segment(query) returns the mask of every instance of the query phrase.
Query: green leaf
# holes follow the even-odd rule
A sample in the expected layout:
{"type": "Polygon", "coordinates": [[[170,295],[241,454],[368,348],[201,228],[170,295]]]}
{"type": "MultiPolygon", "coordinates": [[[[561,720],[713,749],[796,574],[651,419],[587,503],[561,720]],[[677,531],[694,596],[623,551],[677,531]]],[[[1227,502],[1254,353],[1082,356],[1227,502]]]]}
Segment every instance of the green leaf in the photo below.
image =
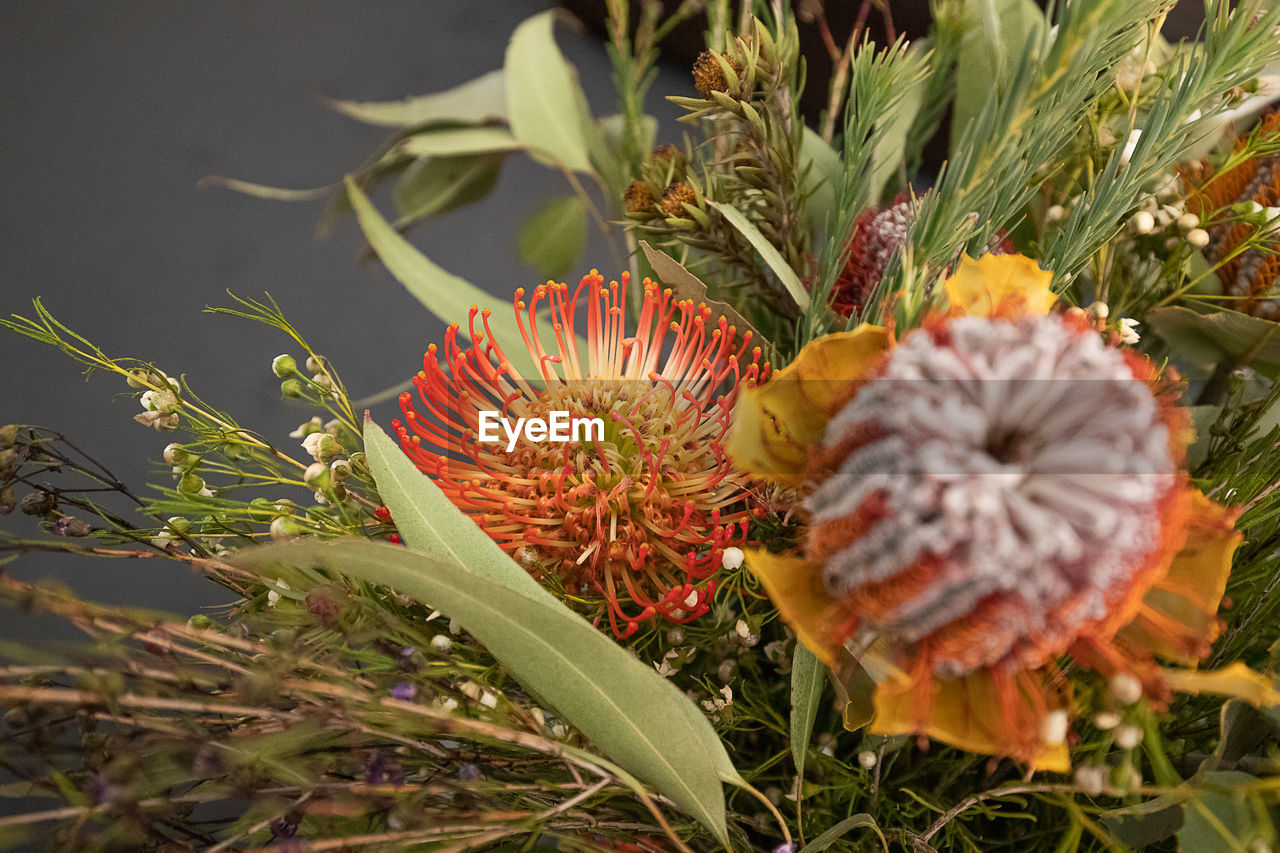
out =
{"type": "Polygon", "coordinates": [[[707,204],[719,211],[726,219],[756,250],[768,266],[775,274],[799,306],[803,308],[808,305],[809,295],[794,270],[788,265],[779,252],[757,228],[738,210],[730,205],[716,202],[708,199],[707,204]]]}
{"type": "Polygon", "coordinates": [[[951,127],[951,149],[955,150],[966,128],[981,111],[986,103],[1003,84],[1011,68],[1015,66],[1026,44],[1045,23],[1043,14],[1032,0],[981,0],[966,7],[977,7],[977,20],[965,33],[961,42],[955,71],[956,88],[951,127]]]}
{"type": "Polygon", "coordinates": [[[505,120],[507,102],[503,71],[493,71],[453,88],[437,93],[389,102],[359,102],[331,99],[326,100],[328,106],[359,121],[376,126],[402,127],[433,122],[485,123],[496,120],[505,120]]]}
{"type": "Polygon", "coordinates": [[[692,706],[688,698],[658,674],[562,605],[551,606],[527,597],[447,559],[388,544],[355,539],[342,539],[326,543],[302,541],[241,550],[233,562],[265,574],[276,572],[279,563],[301,568],[317,565],[369,582],[388,586],[446,613],[489,650],[514,676],[587,737],[603,754],[679,805],[727,846],[724,792],[709,751],[724,748],[705,717],[697,727],[683,708],[692,706]]]}
{"type": "Polygon", "coordinates": [[[215,175],[203,177],[197,184],[198,189],[221,188],[264,199],[293,202],[315,200],[327,196],[337,188],[337,184],[308,189],[294,189],[271,186],[215,175]]]}
{"type": "Polygon", "coordinates": [[[864,813],[860,813],[849,817],[839,822],[803,847],[799,853],[820,853],[828,848],[836,841],[854,829],[869,827],[874,831],[880,842],[883,850],[888,851],[889,847],[886,838],[872,815],[864,813]]]}
{"type": "Polygon", "coordinates": [[[538,269],[544,279],[558,279],[570,271],[581,255],[586,242],[587,232],[587,212],[582,200],[575,196],[565,196],[551,199],[539,208],[523,225],[517,239],[517,251],[522,260],[538,269]]]}
{"type": "Polygon", "coordinates": [[[394,226],[398,229],[423,219],[442,214],[485,197],[495,186],[503,161],[502,154],[480,154],[476,155],[418,160],[406,169],[397,182],[393,194],[393,199],[400,216],[394,226]]]}
{"type": "Polygon", "coordinates": [[[407,137],[398,143],[396,151],[401,154],[414,157],[444,157],[521,150],[524,146],[505,128],[489,126],[473,127],[448,127],[427,130],[407,137]]]}
{"type": "Polygon", "coordinates": [[[516,139],[531,149],[531,154],[541,161],[582,172],[590,172],[591,134],[596,132],[575,70],[564,58],[555,43],[552,32],[554,11],[546,11],[526,20],[515,29],[507,48],[504,69],[507,80],[507,108],[511,130],[516,139]]]}
{"type": "Polygon", "coordinates": [[[1246,851],[1254,849],[1251,842],[1255,840],[1269,841],[1270,827],[1258,825],[1259,818],[1265,819],[1267,805],[1257,794],[1242,789],[1258,781],[1254,776],[1236,771],[1214,771],[1204,773],[1200,780],[1202,785],[1186,803],[1184,810],[1184,824],[1177,834],[1180,850],[1189,853],[1201,851],[1246,851]]]}
{"type": "Polygon", "coordinates": [[[454,561],[468,570],[532,599],[548,605],[558,605],[556,598],[515,562],[480,528],[445,495],[432,479],[417,469],[395,441],[369,419],[364,424],[364,448],[381,499],[391,513],[400,534],[409,547],[426,555],[454,561]]]}
{"type": "Polygon", "coordinates": [[[1185,307],[1175,306],[1156,309],[1147,313],[1143,322],[1172,345],[1178,353],[1192,360],[1206,364],[1215,363],[1227,355],[1242,364],[1261,363],[1275,365],[1280,364],[1280,324],[1234,311],[1220,310],[1209,313],[1200,313],[1185,307]]]}
{"type": "MultiPolygon", "coordinates": [[[[362,229],[371,246],[390,272],[430,311],[446,323],[458,322],[464,329],[472,305],[486,306],[496,304],[495,299],[460,277],[446,271],[428,259],[389,225],[349,175],[346,181],[347,193],[362,229]]],[[[525,347],[518,343],[523,340],[512,308],[499,303],[489,319],[489,325],[516,370],[527,376],[541,376],[525,347]]]]}
{"type": "Polygon", "coordinates": [[[792,663],[790,729],[790,744],[797,777],[803,779],[807,748],[811,740],[814,723],[825,683],[825,667],[802,643],[796,642],[792,663]]]}
{"type": "Polygon", "coordinates": [[[806,198],[805,207],[806,216],[814,233],[821,234],[829,224],[828,220],[834,213],[836,188],[839,184],[843,166],[839,154],[825,142],[819,134],[805,126],[799,152],[799,164],[803,177],[803,190],[806,198]]]}

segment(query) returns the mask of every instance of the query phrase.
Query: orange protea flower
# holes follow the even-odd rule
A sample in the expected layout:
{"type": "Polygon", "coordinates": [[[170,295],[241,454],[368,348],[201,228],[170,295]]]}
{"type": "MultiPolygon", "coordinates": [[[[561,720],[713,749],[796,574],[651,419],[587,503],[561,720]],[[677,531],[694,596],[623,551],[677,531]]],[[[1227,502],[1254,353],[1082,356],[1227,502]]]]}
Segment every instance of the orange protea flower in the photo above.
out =
{"type": "Polygon", "coordinates": [[[1176,406],[1174,381],[1143,356],[1108,345],[1082,316],[1050,314],[1049,276],[1028,259],[1012,255],[964,261],[945,287],[952,307],[894,341],[885,330],[870,325],[815,341],[769,383],[745,394],[728,447],[736,462],[759,475],[799,486],[808,523],[801,555],[748,552],[748,562],[805,645],[832,667],[852,647],[878,681],[872,731],[888,734],[916,732],[974,751],[1010,755],[1042,768],[1066,770],[1068,763],[1061,727],[1047,722],[1070,708],[1072,695],[1056,661],[1066,654],[1109,675],[1135,675],[1155,702],[1167,700],[1171,687],[1218,690],[1233,677],[1256,693],[1258,684],[1241,673],[1198,683],[1156,665],[1155,655],[1190,664],[1204,656],[1218,629],[1216,614],[1238,537],[1229,514],[1191,488],[1181,467],[1190,435],[1188,417],[1176,406]]]}
{"type": "Polygon", "coordinates": [[[540,373],[526,378],[514,368],[488,327],[489,312],[471,308],[469,347],[459,344],[457,323],[447,330],[443,353],[432,344],[414,381],[419,400],[406,392],[399,399],[406,420],[393,422],[405,453],[495,540],[540,579],[554,578],[572,598],[600,601],[617,636],[630,636],[641,622],[657,617],[684,623],[706,613],[725,548],[744,544],[750,512],[745,504],[748,478],[732,467],[722,447],[740,386],[751,387],[769,372],[750,340],[704,304],[678,299],[646,278],[635,332],[626,334],[627,274],[608,285],[594,269],[574,289],[552,282],[535,288],[528,302],[521,288],[513,301],[524,341],[540,373]],[[554,443],[519,434],[508,453],[507,442],[481,442],[480,412],[497,410],[505,418],[547,418],[553,410],[604,421],[603,439],[578,432],[570,441],[554,443]],[[549,354],[539,332],[538,310],[549,310],[555,345],[549,354]],[[587,303],[585,354],[573,330],[579,301],[587,303]]]}
{"type": "MultiPolygon", "coordinates": [[[[1206,162],[1191,165],[1182,171],[1182,177],[1192,190],[1187,204],[1189,211],[1205,220],[1210,242],[1204,249],[1207,260],[1218,266],[1218,273],[1225,294],[1242,300],[1232,307],[1265,319],[1280,320],[1280,299],[1269,296],[1280,283],[1280,246],[1276,242],[1239,252],[1239,247],[1254,234],[1257,226],[1232,218],[1214,222],[1213,218],[1232,205],[1251,201],[1265,208],[1280,208],[1280,156],[1255,156],[1217,174],[1206,162]]],[[[1274,112],[1261,123],[1259,133],[1264,136],[1280,135],[1280,112],[1274,112]]]]}

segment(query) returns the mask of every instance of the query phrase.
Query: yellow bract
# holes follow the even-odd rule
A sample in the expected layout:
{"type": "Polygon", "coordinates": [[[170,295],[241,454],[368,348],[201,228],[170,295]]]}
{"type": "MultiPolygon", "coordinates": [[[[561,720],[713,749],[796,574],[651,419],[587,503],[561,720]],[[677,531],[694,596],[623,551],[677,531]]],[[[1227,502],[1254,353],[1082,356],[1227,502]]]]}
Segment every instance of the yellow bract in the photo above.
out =
{"type": "Polygon", "coordinates": [[[810,446],[821,442],[828,420],[850,400],[861,381],[888,347],[888,333],[881,327],[864,324],[853,330],[824,336],[804,347],[793,362],[763,385],[753,389],[742,389],[735,411],[735,419],[726,441],[726,450],[737,467],[761,478],[794,485],[803,479],[810,446]]]}
{"type": "Polygon", "coordinates": [[[1006,313],[1028,313],[1042,315],[1048,313],[1058,297],[1049,290],[1052,273],[1042,270],[1035,261],[1021,255],[987,255],[978,260],[963,256],[957,269],[943,284],[952,310],[966,315],[983,317],[1006,313]]]}

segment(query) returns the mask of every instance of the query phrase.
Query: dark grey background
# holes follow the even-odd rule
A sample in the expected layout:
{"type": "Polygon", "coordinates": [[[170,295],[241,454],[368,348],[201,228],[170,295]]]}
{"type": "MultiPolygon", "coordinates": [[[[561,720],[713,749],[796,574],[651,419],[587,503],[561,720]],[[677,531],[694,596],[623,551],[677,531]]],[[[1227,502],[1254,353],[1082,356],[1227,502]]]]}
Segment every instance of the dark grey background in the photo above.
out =
{"type": "MultiPolygon", "coordinates": [[[[444,89],[501,66],[507,38],[519,21],[552,5],[538,0],[379,0],[375,2],[48,2],[6,2],[0,46],[0,312],[30,314],[30,297],[41,296],[54,315],[113,355],[148,358],[172,375],[185,373],[200,395],[287,446],[287,433],[312,414],[283,404],[268,364],[291,343],[274,331],[246,321],[201,313],[205,305],[228,305],[225,289],[253,298],[269,291],[314,347],[330,356],[356,398],[395,384],[418,370],[426,344],[441,338],[443,327],[376,264],[358,264],[359,232],[350,221],[325,243],[312,238],[321,203],[281,203],[196,187],[202,176],[217,174],[288,187],[315,187],[341,178],[386,135],[323,108],[319,95],[380,101],[444,89]]],[[[103,373],[83,382],[79,367],[51,348],[0,330],[0,423],[32,423],[59,429],[132,485],[142,488],[170,437],[132,422],[139,408],[120,381],[103,373]]],[[[515,287],[538,282],[538,273],[518,260],[513,246],[519,223],[547,196],[566,191],[562,178],[519,157],[510,157],[495,193],[482,203],[420,227],[412,237],[437,263],[506,299],[515,287]]],[[[18,577],[56,576],[90,599],[188,612],[225,599],[225,593],[169,561],[107,561],[35,555],[5,569],[18,577]]],[[[559,26],[557,40],[579,72],[597,115],[614,111],[604,45],[571,26],[559,26]]],[[[670,135],[677,132],[661,93],[693,94],[686,75],[669,70],[649,97],[670,135]]],[[[40,637],[53,626],[0,609],[0,636],[40,637]]],[[[0,519],[2,527],[29,536],[37,531],[33,520],[16,513],[0,519]]],[[[598,236],[593,233],[581,267],[610,263],[598,236]]],[[[390,402],[374,410],[385,426],[397,408],[390,402]]]]}

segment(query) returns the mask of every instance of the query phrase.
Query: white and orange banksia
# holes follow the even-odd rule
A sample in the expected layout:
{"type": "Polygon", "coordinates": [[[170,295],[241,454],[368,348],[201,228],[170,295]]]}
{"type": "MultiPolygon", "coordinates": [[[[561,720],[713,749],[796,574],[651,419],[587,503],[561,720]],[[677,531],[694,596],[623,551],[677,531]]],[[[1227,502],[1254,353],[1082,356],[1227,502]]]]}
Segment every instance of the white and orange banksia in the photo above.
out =
{"type": "Polygon", "coordinates": [[[1216,612],[1239,538],[1231,514],[1192,489],[1181,466],[1191,431],[1170,379],[1145,357],[1106,343],[1082,313],[1050,314],[1049,276],[1027,258],[1011,255],[964,261],[945,286],[951,307],[895,341],[886,330],[870,326],[815,341],[768,383],[744,396],[728,447],[736,462],[759,476],[788,482],[800,490],[807,528],[797,555],[749,551],[748,563],[807,647],[835,667],[850,647],[877,678],[873,732],[924,734],[973,751],[1010,755],[1042,768],[1067,769],[1063,714],[1071,710],[1070,688],[1057,663],[1065,656],[1104,673],[1133,675],[1158,705],[1173,687],[1198,689],[1194,677],[1158,666],[1155,656],[1190,665],[1204,656],[1218,629],[1216,612]]]}
{"type": "Polygon", "coordinates": [[[769,373],[749,332],[742,334],[707,306],[680,299],[646,278],[634,333],[626,333],[628,274],[609,284],[594,270],[573,289],[553,281],[535,288],[526,302],[524,289],[516,290],[515,309],[525,344],[539,371],[529,378],[516,371],[488,328],[488,312],[471,311],[468,347],[459,343],[456,323],[447,332],[442,353],[432,344],[414,381],[418,402],[408,392],[399,397],[404,419],[393,424],[405,452],[464,512],[537,577],[555,580],[572,599],[601,602],[614,633],[625,638],[654,617],[684,623],[706,613],[725,548],[745,544],[749,518],[747,477],[732,467],[722,447],[740,387],[752,387],[769,373]],[[604,420],[604,440],[539,442],[520,435],[513,448],[479,441],[481,411],[499,411],[506,417],[545,418],[557,411],[604,420]],[[585,354],[574,330],[579,302],[587,303],[585,354]],[[553,347],[547,348],[539,328],[538,310],[550,310],[553,347]]]}

